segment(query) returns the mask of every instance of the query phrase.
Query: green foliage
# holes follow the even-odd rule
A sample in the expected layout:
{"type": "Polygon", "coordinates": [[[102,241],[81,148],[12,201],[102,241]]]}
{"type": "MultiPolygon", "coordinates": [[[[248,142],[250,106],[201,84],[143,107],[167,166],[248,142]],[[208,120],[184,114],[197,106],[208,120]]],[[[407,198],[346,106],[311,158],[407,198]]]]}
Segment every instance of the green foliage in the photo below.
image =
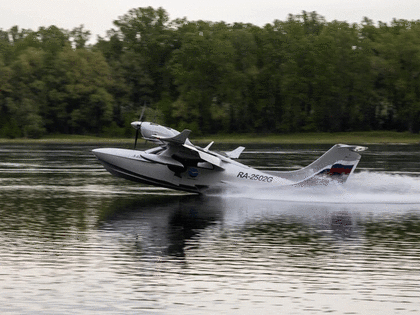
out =
{"type": "Polygon", "coordinates": [[[416,133],[420,132],[420,21],[393,20],[390,24],[380,22],[376,24],[366,17],[359,25],[338,21],[328,22],[316,13],[303,11],[301,15],[290,15],[286,21],[276,20],[261,27],[250,24],[201,21],[189,21],[185,18],[171,21],[167,12],[162,8],[134,8],[114,21],[115,29],[109,30],[105,38],[99,37],[95,45],[88,45],[90,32],[81,25],[69,31],[52,26],[40,28],[36,31],[20,29],[17,25],[6,31],[0,30],[0,137],[40,137],[46,134],[89,134],[125,137],[134,135],[129,122],[137,119],[144,105],[148,108],[143,118],[180,129],[190,128],[195,134],[254,132],[262,133],[329,132],[372,130],[396,130],[416,133]]]}
{"type": "Polygon", "coordinates": [[[88,41],[91,34],[91,32],[87,30],[84,30],[84,26],[83,24],[78,27],[74,28],[73,30],[69,32],[69,37],[72,39],[73,45],[76,49],[86,48],[86,44],[88,41]]]}

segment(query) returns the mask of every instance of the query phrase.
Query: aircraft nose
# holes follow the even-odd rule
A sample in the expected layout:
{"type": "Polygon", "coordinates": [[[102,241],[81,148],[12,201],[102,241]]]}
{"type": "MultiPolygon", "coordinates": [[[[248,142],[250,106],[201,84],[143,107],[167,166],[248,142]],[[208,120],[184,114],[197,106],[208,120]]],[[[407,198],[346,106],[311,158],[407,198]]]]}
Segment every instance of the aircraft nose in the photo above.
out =
{"type": "Polygon", "coordinates": [[[108,155],[109,157],[109,153],[108,151],[110,150],[104,149],[95,149],[91,151],[93,152],[93,153],[97,158],[99,160],[105,160],[106,162],[108,155]]]}
{"type": "Polygon", "coordinates": [[[129,157],[133,156],[132,155],[132,150],[121,149],[115,148],[98,148],[100,149],[96,149],[92,150],[92,153],[99,159],[97,160],[103,161],[109,163],[116,163],[114,162],[120,158],[129,157]]]}
{"type": "Polygon", "coordinates": [[[99,156],[100,156],[102,152],[101,153],[101,149],[93,149],[92,152],[99,160],[99,156]]]}

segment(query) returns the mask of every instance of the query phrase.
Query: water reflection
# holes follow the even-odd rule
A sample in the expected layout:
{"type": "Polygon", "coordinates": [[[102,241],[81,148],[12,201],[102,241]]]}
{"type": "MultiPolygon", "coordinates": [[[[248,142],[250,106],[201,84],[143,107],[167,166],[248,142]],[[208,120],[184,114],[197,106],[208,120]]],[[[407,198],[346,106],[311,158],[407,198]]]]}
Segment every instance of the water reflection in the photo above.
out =
{"type": "Polygon", "coordinates": [[[294,245],[304,246],[310,253],[329,251],[338,245],[343,246],[363,243],[365,247],[377,245],[383,242],[385,246],[389,243],[411,243],[410,248],[416,247],[420,236],[420,218],[417,210],[411,205],[395,205],[393,212],[375,214],[375,206],[352,206],[351,210],[348,206],[317,204],[313,205],[275,201],[269,201],[216,197],[190,196],[150,196],[130,200],[117,199],[101,212],[99,229],[106,231],[111,230],[132,241],[135,248],[142,248],[142,251],[136,251],[136,255],[154,255],[186,257],[185,247],[193,248],[211,232],[213,237],[227,241],[229,248],[243,246],[249,237],[255,243],[291,246],[290,251],[295,250],[294,245]]]}
{"type": "Polygon", "coordinates": [[[114,202],[102,213],[99,228],[103,243],[113,242],[116,247],[113,252],[122,254],[117,260],[125,262],[118,272],[125,275],[131,274],[134,282],[141,278],[147,283],[133,287],[140,292],[162,285],[169,298],[188,307],[192,314],[202,308],[214,310],[214,300],[218,301],[219,311],[229,309],[244,312],[258,310],[261,302],[266,312],[275,312],[279,308],[297,312],[310,311],[314,313],[335,312],[344,313],[349,311],[348,302],[357,303],[349,309],[352,313],[365,314],[366,302],[381,312],[390,309],[406,312],[420,310],[417,293],[420,270],[420,224],[419,209],[409,205],[396,205],[385,208],[369,205],[339,205],[294,203],[235,198],[186,196],[161,198],[157,196],[114,202]],[[178,290],[179,284],[184,289],[178,290]],[[292,307],[291,301],[297,302],[292,307]],[[333,295],[334,299],[326,298],[333,295]]]}
{"type": "Polygon", "coordinates": [[[221,209],[218,203],[207,203],[205,198],[193,195],[187,196],[152,196],[154,195],[129,200],[125,199],[116,199],[105,209],[100,213],[99,229],[106,231],[112,230],[117,232],[125,238],[130,238],[132,242],[133,247],[140,250],[135,251],[135,255],[167,255],[179,257],[185,257],[185,248],[187,241],[195,236],[210,225],[215,224],[221,220],[223,209],[221,209]]]}

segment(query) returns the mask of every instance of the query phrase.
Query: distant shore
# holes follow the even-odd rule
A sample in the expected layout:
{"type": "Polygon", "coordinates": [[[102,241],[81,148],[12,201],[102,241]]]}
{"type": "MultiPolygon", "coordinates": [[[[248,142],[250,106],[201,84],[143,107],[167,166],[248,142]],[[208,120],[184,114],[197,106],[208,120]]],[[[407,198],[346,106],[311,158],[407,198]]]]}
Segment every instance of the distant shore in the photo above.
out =
{"type": "MultiPolygon", "coordinates": [[[[420,144],[420,134],[413,134],[406,132],[378,131],[373,131],[369,132],[351,132],[329,133],[307,133],[285,134],[240,134],[218,135],[211,135],[199,137],[191,137],[191,141],[197,144],[208,143],[213,140],[215,143],[238,144],[254,143],[275,144],[333,144],[337,143],[358,144],[420,144]]],[[[0,139],[0,144],[17,144],[21,143],[36,144],[63,144],[67,143],[78,144],[115,144],[130,143],[134,141],[134,138],[116,138],[74,135],[55,135],[51,136],[46,136],[40,139],[28,139],[24,138],[10,139],[0,139]]]]}

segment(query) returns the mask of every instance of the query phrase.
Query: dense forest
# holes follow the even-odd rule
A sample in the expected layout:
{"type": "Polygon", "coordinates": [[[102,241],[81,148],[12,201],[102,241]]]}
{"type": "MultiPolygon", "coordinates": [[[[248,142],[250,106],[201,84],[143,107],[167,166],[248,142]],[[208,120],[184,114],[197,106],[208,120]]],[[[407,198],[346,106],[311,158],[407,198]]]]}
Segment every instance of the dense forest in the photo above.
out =
{"type": "Polygon", "coordinates": [[[170,20],[167,12],[162,8],[134,8],[114,22],[115,28],[108,31],[105,38],[98,37],[95,44],[89,44],[90,32],[82,25],[70,31],[51,26],[41,27],[36,31],[14,27],[8,30],[0,30],[0,137],[40,137],[46,134],[82,134],[112,136],[132,136],[129,122],[137,119],[142,109],[146,105],[146,118],[179,129],[189,128],[197,134],[257,132],[279,133],[292,132],[323,131],[396,130],[417,133],[420,129],[420,21],[394,20],[390,23],[374,22],[366,17],[359,25],[336,21],[328,22],[315,12],[290,15],[287,21],[276,20],[261,27],[250,24],[203,21],[189,21],[185,18],[170,20]]]}

